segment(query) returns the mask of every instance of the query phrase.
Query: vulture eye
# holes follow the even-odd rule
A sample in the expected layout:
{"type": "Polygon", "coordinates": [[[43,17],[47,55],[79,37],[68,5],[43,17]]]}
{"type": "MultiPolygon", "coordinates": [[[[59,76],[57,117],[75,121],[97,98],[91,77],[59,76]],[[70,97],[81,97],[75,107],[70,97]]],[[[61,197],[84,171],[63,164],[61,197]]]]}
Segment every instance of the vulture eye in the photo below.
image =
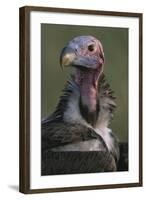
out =
{"type": "Polygon", "coordinates": [[[93,50],[94,52],[94,45],[92,44],[88,46],[88,50],[92,52],[93,50]]]}

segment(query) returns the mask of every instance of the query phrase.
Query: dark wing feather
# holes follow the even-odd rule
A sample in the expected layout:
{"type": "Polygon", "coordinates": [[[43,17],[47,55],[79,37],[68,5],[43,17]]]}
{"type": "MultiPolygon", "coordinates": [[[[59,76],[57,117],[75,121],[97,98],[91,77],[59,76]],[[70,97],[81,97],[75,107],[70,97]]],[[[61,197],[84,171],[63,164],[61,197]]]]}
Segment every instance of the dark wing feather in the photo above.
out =
{"type": "Polygon", "coordinates": [[[71,123],[61,122],[52,122],[48,123],[49,122],[42,124],[42,150],[49,149],[53,148],[54,147],[62,146],[68,144],[73,143],[95,139],[99,140],[104,149],[107,149],[106,145],[101,136],[96,133],[95,132],[95,131],[90,128],[87,127],[80,124],[75,123],[69,124],[71,123]]]}
{"type": "Polygon", "coordinates": [[[43,123],[42,132],[42,169],[41,171],[42,175],[65,174],[82,173],[105,172],[112,171],[116,171],[116,163],[114,158],[112,154],[108,150],[106,145],[101,136],[96,133],[91,129],[80,124],[71,124],[63,122],[52,122],[48,123],[43,123]],[[83,152],[79,151],[75,151],[69,152],[70,151],[60,152],[51,152],[52,147],[62,146],[70,143],[74,143],[82,141],[83,142],[92,139],[97,139],[101,144],[101,151],[87,151],[83,152]]]}
{"type": "Polygon", "coordinates": [[[116,165],[115,160],[112,155],[108,152],[100,151],[89,151],[85,152],[77,151],[67,152],[69,151],[63,152],[55,152],[47,151],[43,154],[42,159],[42,172],[41,170],[42,175],[48,175],[65,174],[90,173],[103,172],[107,172],[116,171],[116,165]]]}

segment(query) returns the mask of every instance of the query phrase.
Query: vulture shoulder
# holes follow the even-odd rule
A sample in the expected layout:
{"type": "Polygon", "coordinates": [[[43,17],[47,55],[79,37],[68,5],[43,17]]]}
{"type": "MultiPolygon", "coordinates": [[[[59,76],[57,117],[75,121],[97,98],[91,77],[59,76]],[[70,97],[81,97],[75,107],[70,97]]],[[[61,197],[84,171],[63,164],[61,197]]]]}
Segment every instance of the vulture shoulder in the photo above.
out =
{"type": "Polygon", "coordinates": [[[57,122],[51,122],[49,123],[43,124],[42,135],[42,150],[44,151],[49,149],[52,151],[58,150],[62,151],[73,150],[80,151],[91,150],[93,149],[93,145],[96,145],[97,149],[97,150],[101,150],[106,151],[107,149],[106,145],[102,137],[99,135],[92,129],[83,125],[77,123],[57,122]],[[91,145],[89,146],[91,147],[87,146],[85,145],[91,145]],[[90,140],[90,144],[89,143],[90,140]],[[83,146],[82,144],[83,142],[83,146]]]}

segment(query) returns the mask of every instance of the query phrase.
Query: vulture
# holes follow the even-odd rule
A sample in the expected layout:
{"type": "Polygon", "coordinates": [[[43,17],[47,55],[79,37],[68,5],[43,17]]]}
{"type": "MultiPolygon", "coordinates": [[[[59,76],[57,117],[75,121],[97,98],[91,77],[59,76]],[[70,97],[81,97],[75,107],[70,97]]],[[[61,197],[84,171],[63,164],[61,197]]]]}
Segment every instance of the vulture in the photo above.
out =
{"type": "MultiPolygon", "coordinates": [[[[66,84],[55,110],[52,114],[43,119],[41,125],[42,131],[42,155],[46,152],[100,152],[99,159],[97,154],[97,159],[98,161],[96,165],[100,164],[101,156],[103,160],[107,155],[112,158],[108,165],[109,168],[113,171],[117,171],[117,163],[119,159],[119,145],[117,137],[109,127],[110,122],[113,117],[113,113],[116,107],[115,98],[109,84],[107,82],[103,72],[105,59],[102,45],[99,40],[92,36],[78,36],[71,40],[63,49],[60,55],[60,64],[62,68],[72,67],[74,70],[66,84]]],[[[106,158],[104,162],[108,162],[106,158]]],[[[104,172],[104,169],[100,170],[104,172]]]]}

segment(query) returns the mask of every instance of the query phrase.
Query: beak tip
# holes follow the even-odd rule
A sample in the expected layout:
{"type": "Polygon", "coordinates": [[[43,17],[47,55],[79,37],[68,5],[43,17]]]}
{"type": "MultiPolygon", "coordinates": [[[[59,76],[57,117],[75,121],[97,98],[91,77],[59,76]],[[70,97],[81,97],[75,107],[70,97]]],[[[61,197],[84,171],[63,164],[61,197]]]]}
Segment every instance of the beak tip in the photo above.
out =
{"type": "Polygon", "coordinates": [[[60,65],[62,69],[65,67],[70,66],[75,58],[76,56],[73,49],[69,48],[70,47],[65,47],[62,51],[60,57],[60,65]]]}

